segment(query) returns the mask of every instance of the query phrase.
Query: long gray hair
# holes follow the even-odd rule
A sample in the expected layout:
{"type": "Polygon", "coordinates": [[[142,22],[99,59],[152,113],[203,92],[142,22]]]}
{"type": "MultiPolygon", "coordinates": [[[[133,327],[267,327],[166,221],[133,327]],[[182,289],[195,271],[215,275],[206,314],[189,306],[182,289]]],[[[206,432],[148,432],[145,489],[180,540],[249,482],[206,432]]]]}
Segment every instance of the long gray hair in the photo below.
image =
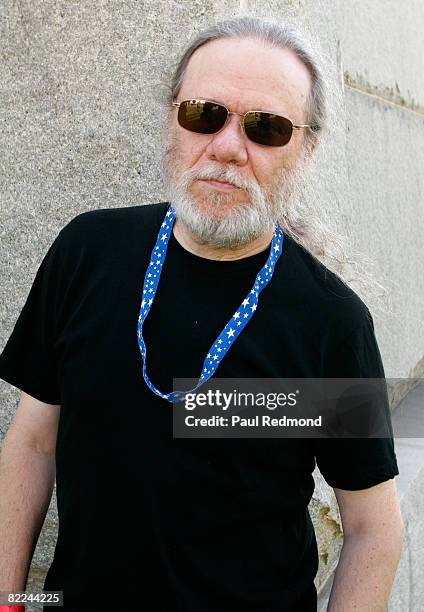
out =
{"type": "MultiPolygon", "coordinates": [[[[294,187],[294,193],[278,222],[284,232],[332,271],[341,282],[351,287],[363,297],[379,317],[389,313],[387,289],[377,281],[370,271],[374,266],[371,261],[356,253],[349,247],[349,254],[346,245],[349,239],[334,228],[334,218],[329,218],[316,195],[313,183],[307,169],[294,187]]],[[[308,161],[311,156],[309,144],[318,145],[327,125],[327,85],[324,80],[319,55],[296,29],[286,24],[249,16],[244,16],[217,23],[199,33],[185,50],[175,66],[163,100],[170,116],[172,107],[171,103],[179,94],[190,58],[201,47],[211,41],[230,38],[241,39],[247,38],[257,40],[272,47],[292,50],[310,71],[312,83],[311,90],[306,103],[307,123],[313,127],[306,131],[304,159],[308,161]]],[[[305,168],[314,164],[305,164],[305,168]]]]}

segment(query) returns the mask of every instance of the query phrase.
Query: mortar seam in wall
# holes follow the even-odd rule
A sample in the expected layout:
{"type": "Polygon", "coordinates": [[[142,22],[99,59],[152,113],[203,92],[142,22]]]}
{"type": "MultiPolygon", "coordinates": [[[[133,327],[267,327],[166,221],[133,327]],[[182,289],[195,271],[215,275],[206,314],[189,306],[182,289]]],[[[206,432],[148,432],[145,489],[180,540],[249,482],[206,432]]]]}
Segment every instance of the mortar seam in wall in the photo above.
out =
{"type": "Polygon", "coordinates": [[[376,95],[364,90],[346,83],[344,83],[345,88],[356,92],[368,97],[375,99],[385,104],[392,106],[405,112],[412,113],[420,117],[424,117],[424,113],[410,108],[406,106],[398,104],[387,99],[381,96],[376,95]]]}

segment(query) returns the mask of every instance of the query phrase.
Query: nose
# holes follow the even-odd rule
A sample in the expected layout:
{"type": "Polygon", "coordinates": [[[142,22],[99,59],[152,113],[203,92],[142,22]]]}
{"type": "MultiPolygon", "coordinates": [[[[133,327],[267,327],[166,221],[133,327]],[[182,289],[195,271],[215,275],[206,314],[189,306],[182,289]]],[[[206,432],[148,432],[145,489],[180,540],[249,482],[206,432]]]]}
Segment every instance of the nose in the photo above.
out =
{"type": "Polygon", "coordinates": [[[224,127],[217,133],[213,135],[207,149],[208,157],[222,163],[233,163],[242,166],[247,162],[248,156],[246,145],[246,137],[242,125],[243,118],[236,114],[230,114],[224,127]]]}

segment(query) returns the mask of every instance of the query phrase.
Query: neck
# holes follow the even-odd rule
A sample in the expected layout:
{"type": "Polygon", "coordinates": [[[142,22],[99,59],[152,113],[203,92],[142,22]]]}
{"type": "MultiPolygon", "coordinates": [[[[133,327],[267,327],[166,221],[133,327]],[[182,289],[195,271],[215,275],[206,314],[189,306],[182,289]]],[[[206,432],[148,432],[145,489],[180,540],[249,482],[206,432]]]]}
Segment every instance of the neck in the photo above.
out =
{"type": "Polygon", "coordinates": [[[222,248],[207,244],[200,243],[190,231],[176,218],[174,223],[173,232],[174,236],[181,246],[191,253],[198,256],[214,260],[235,260],[254,255],[265,250],[270,244],[273,236],[274,230],[263,234],[246,245],[240,247],[230,248],[222,248]]]}

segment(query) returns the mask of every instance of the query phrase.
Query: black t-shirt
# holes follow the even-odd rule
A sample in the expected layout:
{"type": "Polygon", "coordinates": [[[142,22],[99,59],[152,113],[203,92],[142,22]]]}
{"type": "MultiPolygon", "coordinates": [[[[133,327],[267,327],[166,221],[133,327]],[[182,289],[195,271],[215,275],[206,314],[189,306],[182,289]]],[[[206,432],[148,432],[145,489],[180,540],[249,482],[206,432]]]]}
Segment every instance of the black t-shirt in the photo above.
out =
{"type": "MultiPolygon", "coordinates": [[[[172,404],[153,393],[144,382],[136,332],[143,282],[150,255],[169,204],[156,204],[81,213],[62,229],[41,264],[24,307],[0,359],[0,377],[43,402],[61,405],[56,452],[59,533],[54,558],[45,582],[45,590],[63,590],[65,611],[108,609],[108,602],[121,601],[120,609],[166,609],[182,612],[213,612],[242,609],[246,612],[316,610],[316,593],[313,584],[318,562],[315,536],[307,507],[314,489],[312,473],[316,461],[327,482],[334,487],[353,490],[366,488],[398,475],[393,439],[336,440],[284,439],[177,439],[172,435],[172,404]]],[[[258,309],[218,367],[215,376],[224,378],[383,377],[384,373],[370,313],[359,297],[287,235],[272,280],[260,295],[258,309]]],[[[268,257],[269,250],[235,261],[212,261],[189,253],[171,236],[157,294],[143,328],[147,351],[147,371],[153,383],[164,392],[172,391],[173,378],[198,378],[208,349],[251,288],[256,275],[268,257]]]]}

